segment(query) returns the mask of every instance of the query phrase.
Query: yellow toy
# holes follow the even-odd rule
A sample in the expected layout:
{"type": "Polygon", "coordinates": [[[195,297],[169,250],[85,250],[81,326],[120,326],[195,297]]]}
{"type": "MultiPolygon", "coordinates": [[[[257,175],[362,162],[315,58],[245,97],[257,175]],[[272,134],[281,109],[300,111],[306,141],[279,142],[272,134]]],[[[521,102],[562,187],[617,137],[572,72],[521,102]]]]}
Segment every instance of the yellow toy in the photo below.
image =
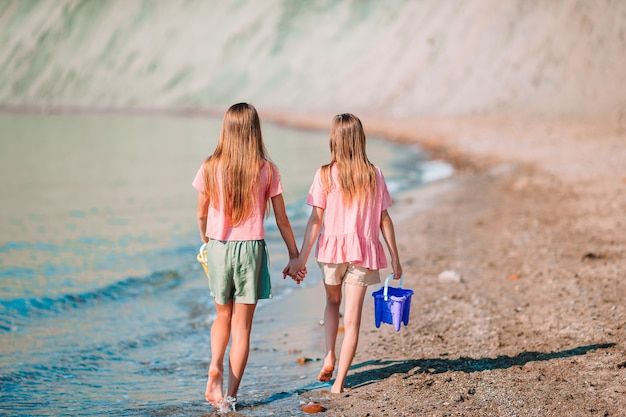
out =
{"type": "Polygon", "coordinates": [[[207,262],[206,243],[203,243],[201,247],[197,256],[197,260],[199,261],[202,266],[207,276],[208,279],[209,275],[207,264],[207,262]]]}

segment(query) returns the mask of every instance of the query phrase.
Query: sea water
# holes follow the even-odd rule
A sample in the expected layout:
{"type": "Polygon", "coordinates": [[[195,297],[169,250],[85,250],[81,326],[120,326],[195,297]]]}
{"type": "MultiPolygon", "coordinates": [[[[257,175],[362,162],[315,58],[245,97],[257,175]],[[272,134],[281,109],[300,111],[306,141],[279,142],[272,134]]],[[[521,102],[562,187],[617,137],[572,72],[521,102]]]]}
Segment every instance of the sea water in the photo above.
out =
{"type": "MultiPolygon", "coordinates": [[[[196,220],[197,193],[190,184],[203,159],[216,147],[221,119],[154,116],[0,114],[0,346],[0,409],[16,415],[108,415],[198,415],[211,411],[202,398],[210,356],[209,333],[214,310],[204,273],[195,258],[201,242],[196,220]]],[[[263,124],[263,135],[270,157],[279,166],[288,213],[299,245],[310,210],[304,202],[315,170],[329,160],[328,132],[310,132],[263,124]]],[[[254,349],[242,387],[248,394],[247,415],[265,415],[285,407],[284,398],[310,386],[312,380],[302,380],[299,373],[286,371],[278,382],[266,363],[282,364],[284,353],[274,351],[264,337],[281,326],[279,321],[255,327],[254,349]]],[[[429,173],[423,169],[424,154],[418,148],[399,146],[374,138],[368,138],[368,156],[385,173],[392,194],[404,188],[418,186],[429,173]]],[[[266,220],[266,239],[269,247],[274,298],[261,304],[278,302],[296,287],[292,280],[283,280],[281,271],[289,259],[272,215],[266,220]]],[[[316,273],[305,284],[315,286],[316,273]]]]}

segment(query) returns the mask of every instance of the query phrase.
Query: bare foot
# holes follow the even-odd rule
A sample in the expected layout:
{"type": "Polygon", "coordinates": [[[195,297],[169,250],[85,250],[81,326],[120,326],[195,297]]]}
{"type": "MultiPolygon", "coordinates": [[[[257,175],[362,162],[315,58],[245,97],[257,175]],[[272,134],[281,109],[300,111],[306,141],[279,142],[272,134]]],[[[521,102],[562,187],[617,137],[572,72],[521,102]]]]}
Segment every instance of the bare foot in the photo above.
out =
{"type": "Polygon", "coordinates": [[[208,375],[208,379],[205,393],[205,397],[206,401],[210,403],[214,408],[219,409],[223,399],[223,372],[216,369],[210,369],[208,375]]]}
{"type": "Polygon", "coordinates": [[[331,388],[330,391],[331,393],[336,394],[342,393],[348,391],[349,391],[349,389],[339,385],[338,386],[336,382],[331,388]]]}
{"type": "Polygon", "coordinates": [[[325,364],[320,372],[318,376],[318,380],[324,382],[330,381],[332,377],[334,370],[334,365],[327,365],[325,364]]]}

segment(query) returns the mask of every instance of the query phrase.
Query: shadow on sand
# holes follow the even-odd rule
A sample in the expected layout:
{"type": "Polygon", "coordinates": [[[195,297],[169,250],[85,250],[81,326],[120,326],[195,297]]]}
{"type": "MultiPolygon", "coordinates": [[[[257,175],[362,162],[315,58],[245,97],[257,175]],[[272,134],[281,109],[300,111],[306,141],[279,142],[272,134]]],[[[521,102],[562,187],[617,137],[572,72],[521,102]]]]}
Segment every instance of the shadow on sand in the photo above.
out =
{"type": "Polygon", "coordinates": [[[578,347],[562,351],[545,353],[537,352],[523,352],[513,357],[504,355],[493,358],[483,358],[477,359],[462,357],[455,359],[438,359],[392,360],[372,360],[353,365],[351,371],[366,367],[375,367],[351,374],[346,378],[346,385],[354,388],[367,385],[389,377],[395,374],[406,374],[413,370],[413,374],[426,372],[434,374],[452,371],[469,373],[499,369],[505,369],[515,366],[522,366],[530,362],[536,362],[584,355],[591,351],[613,347],[616,343],[606,343],[578,347]]]}
{"type": "MultiPolygon", "coordinates": [[[[483,358],[477,359],[462,357],[455,359],[425,359],[403,360],[372,360],[353,365],[350,369],[351,371],[346,380],[346,385],[352,388],[365,386],[387,378],[395,374],[404,374],[407,378],[409,372],[413,371],[412,375],[418,373],[429,373],[434,374],[452,371],[469,373],[499,369],[505,369],[515,366],[522,366],[530,362],[536,362],[584,355],[591,351],[613,347],[616,343],[607,343],[582,346],[562,351],[545,353],[539,352],[523,352],[513,357],[504,355],[493,358],[483,358]],[[366,367],[371,368],[358,372],[353,371],[366,367]]],[[[315,382],[305,386],[288,391],[276,393],[263,400],[250,402],[241,406],[251,408],[261,406],[296,395],[323,388],[329,388],[332,384],[315,382]]]]}

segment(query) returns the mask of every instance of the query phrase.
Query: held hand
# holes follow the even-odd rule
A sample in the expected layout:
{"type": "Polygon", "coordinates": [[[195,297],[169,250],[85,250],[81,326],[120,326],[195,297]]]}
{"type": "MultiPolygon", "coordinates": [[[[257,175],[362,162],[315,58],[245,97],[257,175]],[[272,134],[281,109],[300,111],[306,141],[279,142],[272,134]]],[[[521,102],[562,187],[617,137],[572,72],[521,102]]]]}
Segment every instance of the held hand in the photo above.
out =
{"type": "Polygon", "coordinates": [[[289,274],[289,265],[288,265],[283,269],[282,274],[283,272],[283,279],[287,279],[286,278],[289,274]]]}
{"type": "Polygon", "coordinates": [[[302,269],[297,272],[297,275],[300,280],[303,280],[308,272],[306,267],[305,265],[302,269]]]}
{"type": "Polygon", "coordinates": [[[298,284],[303,280],[306,274],[306,266],[302,265],[298,258],[295,258],[290,260],[289,264],[287,266],[283,271],[284,276],[288,275],[294,279],[298,284]]]}
{"type": "Polygon", "coordinates": [[[307,270],[305,265],[302,269],[301,269],[292,277],[297,284],[300,284],[304,279],[307,273],[307,270]]]}
{"type": "Polygon", "coordinates": [[[293,265],[294,259],[291,259],[288,264],[283,270],[283,279],[286,279],[287,276],[290,276],[292,278],[294,278],[295,274],[293,271],[293,265]]]}

